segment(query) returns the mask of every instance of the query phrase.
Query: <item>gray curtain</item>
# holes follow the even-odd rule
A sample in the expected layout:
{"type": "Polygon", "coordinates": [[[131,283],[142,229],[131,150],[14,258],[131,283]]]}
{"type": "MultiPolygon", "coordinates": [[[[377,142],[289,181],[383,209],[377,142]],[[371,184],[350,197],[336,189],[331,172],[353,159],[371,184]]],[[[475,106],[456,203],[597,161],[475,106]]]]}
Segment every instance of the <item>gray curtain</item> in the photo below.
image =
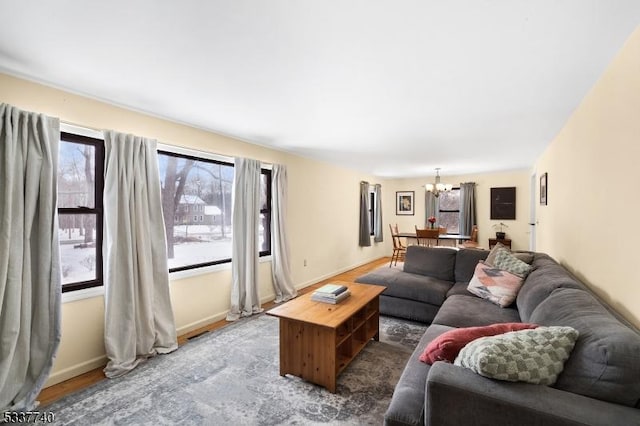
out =
{"type": "Polygon", "coordinates": [[[369,216],[369,183],[364,181],[360,182],[360,194],[359,217],[359,245],[363,247],[367,246],[371,246],[371,228],[369,216]]]}
{"type": "Polygon", "coordinates": [[[376,204],[374,213],[375,217],[374,226],[374,242],[383,242],[383,231],[382,208],[381,184],[376,184],[374,187],[376,204]]]}
{"type": "Polygon", "coordinates": [[[0,411],[34,410],[36,404],[35,400],[48,377],[60,340],[60,305],[61,283],[59,259],[57,205],[57,168],[60,131],[58,119],[23,111],[6,104],[0,104],[0,338],[0,411]]]}
{"type": "Polygon", "coordinates": [[[104,229],[103,253],[104,257],[105,306],[105,347],[109,361],[104,370],[106,377],[117,377],[133,369],[144,359],[159,353],[169,353],[177,348],[176,329],[170,300],[166,241],[161,199],[161,190],[155,141],[105,130],[104,229]]]}
{"type": "Polygon", "coordinates": [[[258,288],[259,228],[260,177],[261,171],[260,162],[253,159],[235,158],[234,180],[232,255],[232,281],[230,310],[227,316],[228,321],[238,320],[241,316],[248,316],[261,311],[258,288]]]}
{"type": "Polygon", "coordinates": [[[460,234],[465,235],[471,235],[472,228],[476,223],[476,214],[475,191],[476,184],[472,182],[460,184],[460,212],[459,216],[460,234]]]}
{"type": "Polygon", "coordinates": [[[271,232],[272,278],[274,289],[276,295],[275,302],[278,303],[289,300],[296,297],[297,293],[290,276],[290,263],[288,239],[288,235],[286,231],[287,217],[287,193],[288,179],[286,166],[282,165],[273,165],[272,172],[272,207],[271,232]]]}
{"type": "Polygon", "coordinates": [[[430,224],[427,219],[432,216],[436,218],[436,226],[439,226],[439,198],[434,196],[432,192],[425,191],[425,228],[430,228],[430,224]]]}

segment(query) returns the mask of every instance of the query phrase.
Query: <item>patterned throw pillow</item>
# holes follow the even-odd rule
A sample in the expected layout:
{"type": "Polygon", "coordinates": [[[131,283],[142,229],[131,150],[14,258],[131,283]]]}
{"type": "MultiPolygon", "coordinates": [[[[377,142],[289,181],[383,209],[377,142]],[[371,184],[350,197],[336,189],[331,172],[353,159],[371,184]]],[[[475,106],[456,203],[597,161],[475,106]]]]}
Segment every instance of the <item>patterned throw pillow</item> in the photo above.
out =
{"type": "Polygon", "coordinates": [[[510,332],[501,335],[480,338],[471,342],[461,350],[453,364],[467,368],[483,376],[495,379],[509,381],[520,381],[534,384],[553,385],[564,368],[564,363],[569,357],[578,337],[578,331],[571,327],[540,327],[535,329],[510,332]]]}
{"type": "Polygon", "coordinates": [[[512,331],[537,328],[539,325],[528,323],[499,323],[486,326],[468,327],[454,329],[443,333],[429,343],[419,358],[423,363],[432,364],[437,361],[453,362],[462,348],[472,341],[482,337],[497,335],[512,331]]]}
{"type": "Polygon", "coordinates": [[[467,290],[472,293],[482,298],[490,301],[502,307],[507,307],[513,303],[521,287],[523,282],[522,278],[509,272],[480,263],[478,263],[476,267],[472,278],[468,285],[467,290]]]}
{"type": "Polygon", "coordinates": [[[532,267],[526,263],[520,260],[507,251],[505,250],[500,250],[496,255],[493,265],[496,268],[508,271],[509,272],[522,278],[526,278],[530,271],[531,271],[532,267]]]}

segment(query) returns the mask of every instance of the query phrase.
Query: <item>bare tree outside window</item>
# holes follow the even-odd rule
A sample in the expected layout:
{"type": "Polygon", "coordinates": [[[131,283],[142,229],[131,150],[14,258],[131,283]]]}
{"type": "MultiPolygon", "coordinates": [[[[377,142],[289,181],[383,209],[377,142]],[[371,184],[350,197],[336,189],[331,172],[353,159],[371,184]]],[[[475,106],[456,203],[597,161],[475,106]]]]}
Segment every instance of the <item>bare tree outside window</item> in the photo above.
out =
{"type": "Polygon", "coordinates": [[[103,148],[103,140],[62,132],[59,148],[58,168],[57,172],[58,182],[59,237],[63,291],[68,291],[101,285],[102,276],[101,253],[103,148]]]}
{"type": "Polygon", "coordinates": [[[233,165],[200,158],[195,158],[163,151],[159,153],[159,168],[162,185],[163,211],[166,232],[169,267],[171,271],[227,261],[231,258],[231,202],[233,179],[233,165]]]}
{"type": "Polygon", "coordinates": [[[439,226],[447,228],[447,233],[454,234],[459,234],[460,194],[460,188],[453,188],[452,190],[440,193],[439,198],[439,226]]]}

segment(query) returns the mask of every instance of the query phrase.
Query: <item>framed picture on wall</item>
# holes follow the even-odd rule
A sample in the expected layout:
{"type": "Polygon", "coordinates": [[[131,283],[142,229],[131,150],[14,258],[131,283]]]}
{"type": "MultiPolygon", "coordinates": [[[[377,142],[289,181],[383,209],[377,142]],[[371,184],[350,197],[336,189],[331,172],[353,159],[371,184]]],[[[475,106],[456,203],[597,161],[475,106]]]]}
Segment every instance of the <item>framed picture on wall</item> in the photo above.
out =
{"type": "Polygon", "coordinates": [[[516,187],[497,187],[490,189],[491,200],[490,207],[490,218],[493,220],[505,219],[506,220],[516,220],[516,187]]]}
{"type": "Polygon", "coordinates": [[[547,196],[548,180],[547,173],[545,173],[541,175],[540,180],[540,205],[547,205],[547,196]]]}
{"type": "Polygon", "coordinates": [[[396,191],[396,215],[414,215],[414,191],[396,191]]]}

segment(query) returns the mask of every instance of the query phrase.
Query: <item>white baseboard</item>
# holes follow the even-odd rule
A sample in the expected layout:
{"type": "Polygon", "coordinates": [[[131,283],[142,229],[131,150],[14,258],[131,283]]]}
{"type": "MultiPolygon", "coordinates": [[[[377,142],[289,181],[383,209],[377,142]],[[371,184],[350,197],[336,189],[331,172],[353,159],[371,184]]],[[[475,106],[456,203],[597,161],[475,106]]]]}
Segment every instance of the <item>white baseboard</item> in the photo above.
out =
{"type": "Polygon", "coordinates": [[[355,264],[341,268],[331,273],[325,274],[321,276],[317,277],[295,286],[298,290],[302,289],[331,277],[364,265],[380,259],[382,258],[380,256],[373,258],[359,262],[355,264]]]}
{"type": "MultiPolygon", "coordinates": [[[[226,318],[229,311],[228,309],[223,311],[199,320],[183,326],[177,329],[177,335],[181,336],[190,332],[209,325],[226,318]]],[[[262,304],[275,300],[275,293],[272,294],[261,297],[261,304],[262,304]]]]}
{"type": "Polygon", "coordinates": [[[106,366],[107,362],[106,354],[80,363],[62,370],[56,372],[50,375],[44,386],[45,388],[62,382],[93,370],[99,368],[106,366]]]}
{"type": "MultiPolygon", "coordinates": [[[[78,376],[97,368],[104,367],[107,363],[107,359],[106,354],[56,372],[50,375],[44,387],[48,387],[78,376]]],[[[177,335],[181,336],[192,331],[209,325],[225,318],[228,314],[228,310],[226,310],[215,314],[183,326],[177,329],[177,335]]],[[[341,268],[339,270],[320,276],[299,284],[295,286],[297,290],[305,288],[336,275],[361,266],[379,259],[380,257],[362,261],[352,265],[341,268]]],[[[266,303],[275,300],[275,292],[274,293],[261,297],[261,303],[266,303]]]]}

